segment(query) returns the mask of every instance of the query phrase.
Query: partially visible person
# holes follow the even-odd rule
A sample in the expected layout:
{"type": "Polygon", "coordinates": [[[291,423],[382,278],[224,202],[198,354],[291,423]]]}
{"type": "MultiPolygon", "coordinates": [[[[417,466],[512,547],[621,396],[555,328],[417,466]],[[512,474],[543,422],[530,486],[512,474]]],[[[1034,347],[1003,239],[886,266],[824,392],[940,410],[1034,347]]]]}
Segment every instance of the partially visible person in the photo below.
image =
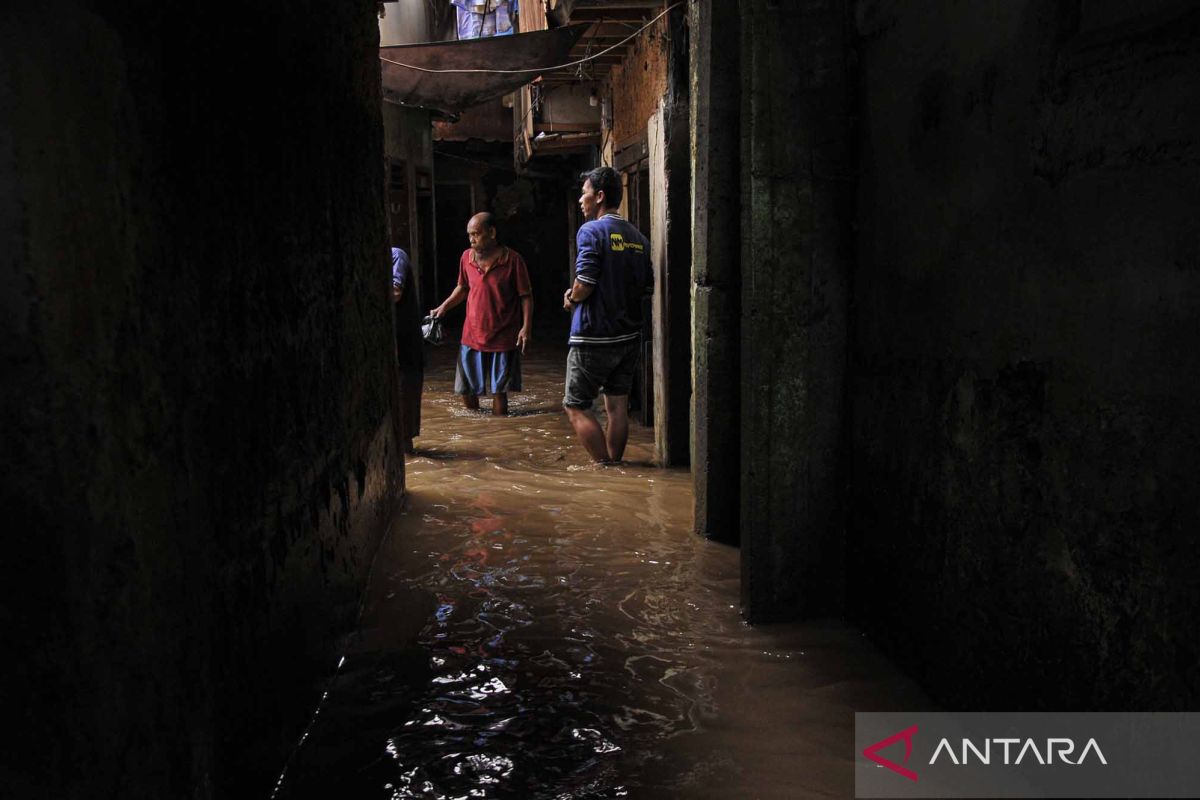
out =
{"type": "Polygon", "coordinates": [[[498,243],[494,217],[490,212],[473,215],[466,227],[470,246],[461,256],[457,286],[441,305],[430,311],[431,315],[439,317],[466,300],[467,306],[455,379],[455,392],[463,397],[464,407],[478,409],[480,395],[492,394],[492,413],[497,416],[508,415],[508,392],[522,390],[521,356],[531,337],[533,305],[531,285],[525,262],[517,252],[498,243]]]}
{"type": "Polygon", "coordinates": [[[414,438],[420,435],[421,405],[424,371],[424,344],[421,331],[421,314],[418,294],[408,255],[403,249],[392,247],[392,276],[397,362],[403,408],[402,420],[405,451],[409,454],[414,453],[414,438]]]}
{"type": "Polygon", "coordinates": [[[484,38],[498,36],[510,35],[514,33],[512,18],[517,11],[518,3],[514,0],[450,0],[450,4],[456,7],[457,21],[457,36],[459,40],[484,38]]]}
{"type": "Polygon", "coordinates": [[[600,167],[582,174],[583,186],[579,202],[585,221],[577,235],[577,258],[574,282],[564,295],[564,308],[572,313],[563,406],[580,441],[594,461],[604,463],[621,461],[628,439],[628,398],[639,361],[643,297],[654,288],[649,258],[649,240],[617,213],[623,194],[620,174],[610,167],[600,167]],[[608,422],[607,432],[602,428],[591,409],[598,394],[603,393],[608,422]]]}

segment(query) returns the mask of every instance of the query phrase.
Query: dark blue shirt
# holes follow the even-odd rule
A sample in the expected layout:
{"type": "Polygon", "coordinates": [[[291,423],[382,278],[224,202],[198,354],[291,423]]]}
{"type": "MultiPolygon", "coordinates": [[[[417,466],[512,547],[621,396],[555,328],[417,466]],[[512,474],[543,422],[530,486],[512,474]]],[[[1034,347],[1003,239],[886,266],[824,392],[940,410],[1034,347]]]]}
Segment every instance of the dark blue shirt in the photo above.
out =
{"type": "Polygon", "coordinates": [[[391,247],[392,263],[392,282],[394,287],[408,289],[409,276],[411,267],[407,253],[402,248],[391,247]]]}
{"type": "Polygon", "coordinates": [[[408,256],[403,249],[393,247],[391,251],[392,255],[392,279],[393,287],[402,289],[403,293],[400,301],[395,308],[395,332],[398,366],[403,369],[413,369],[422,367],[424,363],[423,339],[421,332],[421,308],[413,273],[408,256]]]}
{"type": "Polygon", "coordinates": [[[630,223],[614,212],[581,226],[577,236],[576,280],[593,287],[592,293],[574,309],[569,340],[570,345],[607,345],[638,341],[642,324],[642,298],[653,288],[653,274],[650,267],[649,241],[630,223]]]}

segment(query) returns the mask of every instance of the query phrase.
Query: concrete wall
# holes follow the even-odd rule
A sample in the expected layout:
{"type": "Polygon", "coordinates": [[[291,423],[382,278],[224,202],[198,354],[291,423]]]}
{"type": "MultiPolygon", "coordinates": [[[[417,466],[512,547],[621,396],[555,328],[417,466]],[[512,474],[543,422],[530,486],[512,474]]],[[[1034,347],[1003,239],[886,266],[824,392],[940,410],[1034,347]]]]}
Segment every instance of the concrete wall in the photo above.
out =
{"type": "Polygon", "coordinates": [[[381,46],[403,45],[438,40],[431,32],[430,10],[426,0],[384,0],[384,16],[378,20],[379,42],[381,46]]]}
{"type": "Polygon", "coordinates": [[[668,89],[669,51],[669,33],[671,22],[669,17],[661,20],[633,41],[621,64],[615,66],[606,81],[607,90],[602,93],[611,97],[613,118],[612,139],[618,148],[645,132],[647,121],[659,105],[668,89]]]}
{"type": "Polygon", "coordinates": [[[1195,708],[1200,701],[1200,564],[1195,476],[1200,470],[1200,347],[1200,103],[1200,13],[1191,2],[1025,2],[927,3],[874,0],[858,4],[862,136],[857,269],[854,275],[851,526],[856,616],[947,704],[983,708],[1195,708]]]}
{"type": "Polygon", "coordinates": [[[8,797],[160,797],[265,796],[319,696],[318,679],[335,664],[334,636],[353,621],[370,561],[403,479],[388,411],[395,398],[384,217],[377,33],[374,4],[330,2],[189,4],[186,14],[160,2],[20,2],[0,14],[0,358],[5,376],[0,386],[0,505],[5,512],[3,714],[13,739],[0,758],[0,780],[8,797]]]}
{"type": "Polygon", "coordinates": [[[853,254],[851,230],[853,203],[851,100],[845,2],[788,4],[756,0],[741,5],[742,110],[741,393],[741,530],[744,606],[751,620],[836,615],[843,611],[846,456],[845,452],[847,307],[853,254]]]}
{"type": "Polygon", "coordinates": [[[596,131],[600,129],[599,88],[594,82],[555,86],[545,93],[540,121],[535,125],[535,129],[549,131],[596,131]],[[592,106],[590,100],[594,89],[597,93],[597,106],[592,106]]]}
{"type": "MultiPolygon", "coordinates": [[[[611,99],[613,114],[611,130],[606,130],[602,160],[611,166],[614,147],[630,144],[644,135],[647,139],[652,216],[655,222],[647,233],[652,241],[656,282],[653,314],[655,459],[662,465],[679,466],[690,464],[691,355],[691,153],[689,39],[686,9],[681,6],[637,38],[620,65],[614,68],[600,94],[611,99]]],[[[622,209],[628,209],[628,200],[623,198],[622,209]]]]}
{"type": "Polygon", "coordinates": [[[482,104],[462,111],[457,121],[435,120],[433,124],[433,137],[435,141],[459,142],[477,139],[487,142],[513,142],[513,108],[504,106],[504,98],[495,98],[482,104]]]}
{"type": "Polygon", "coordinates": [[[735,5],[717,0],[697,0],[690,7],[692,158],[692,325],[692,462],[695,532],[733,543],[739,539],[740,418],[741,212],[740,149],[741,145],[739,11],[735,5]]]}
{"type": "Polygon", "coordinates": [[[656,359],[662,354],[661,365],[655,375],[655,440],[657,461],[664,466],[686,466],[691,462],[691,411],[692,377],[691,228],[692,216],[691,171],[690,70],[689,65],[690,43],[686,8],[680,5],[664,18],[668,35],[666,46],[667,89],[655,118],[662,129],[663,155],[661,172],[651,169],[651,199],[658,192],[665,207],[663,225],[659,228],[666,241],[660,262],[656,264],[655,309],[653,324],[656,359]]]}

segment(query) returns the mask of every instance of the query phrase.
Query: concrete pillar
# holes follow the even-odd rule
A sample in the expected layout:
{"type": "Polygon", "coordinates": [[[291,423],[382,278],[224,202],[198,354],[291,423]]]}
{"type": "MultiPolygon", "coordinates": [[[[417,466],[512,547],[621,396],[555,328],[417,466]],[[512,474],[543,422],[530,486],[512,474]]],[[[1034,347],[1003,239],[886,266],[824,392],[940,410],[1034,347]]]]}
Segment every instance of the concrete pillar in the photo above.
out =
{"type": "Polygon", "coordinates": [[[657,460],[665,466],[680,466],[690,463],[691,354],[691,180],[691,161],[689,95],[689,49],[685,10],[681,6],[669,14],[668,88],[656,117],[661,128],[662,170],[665,187],[665,218],[660,229],[664,240],[653,246],[662,255],[655,267],[658,274],[654,317],[655,377],[655,421],[657,460]]]}
{"type": "Polygon", "coordinates": [[[697,534],[732,542],[738,541],[739,509],[740,323],[741,288],[740,261],[740,65],[738,31],[740,22],[737,5],[719,0],[692,0],[691,11],[692,237],[692,445],[693,449],[694,525],[697,534]]]}
{"type": "Polygon", "coordinates": [[[751,0],[742,4],[743,127],[741,513],[744,606],[750,620],[821,616],[841,610],[844,581],[844,452],[847,303],[854,184],[851,163],[851,89],[847,61],[846,0],[795,2],[751,0]]]}

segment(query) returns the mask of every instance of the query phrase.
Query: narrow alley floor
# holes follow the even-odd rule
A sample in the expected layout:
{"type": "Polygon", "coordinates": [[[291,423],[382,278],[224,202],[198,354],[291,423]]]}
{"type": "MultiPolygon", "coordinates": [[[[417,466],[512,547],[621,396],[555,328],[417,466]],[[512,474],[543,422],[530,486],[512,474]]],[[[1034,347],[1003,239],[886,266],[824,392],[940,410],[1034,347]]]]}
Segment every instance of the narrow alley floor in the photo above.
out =
{"type": "Polygon", "coordinates": [[[848,797],[853,795],[853,710],[927,709],[928,701],[856,632],[838,623],[749,627],[739,617],[739,550],[700,539],[690,531],[691,499],[688,472],[652,466],[652,432],[634,423],[626,465],[605,468],[589,465],[560,408],[565,351],[541,340],[525,360],[525,392],[513,395],[508,419],[464,410],[452,392],[454,346],[437,347],[427,378],[418,453],[408,464],[409,506],[398,515],[377,559],[361,624],[326,700],[280,785],[279,798],[771,798],[848,797]]]}

